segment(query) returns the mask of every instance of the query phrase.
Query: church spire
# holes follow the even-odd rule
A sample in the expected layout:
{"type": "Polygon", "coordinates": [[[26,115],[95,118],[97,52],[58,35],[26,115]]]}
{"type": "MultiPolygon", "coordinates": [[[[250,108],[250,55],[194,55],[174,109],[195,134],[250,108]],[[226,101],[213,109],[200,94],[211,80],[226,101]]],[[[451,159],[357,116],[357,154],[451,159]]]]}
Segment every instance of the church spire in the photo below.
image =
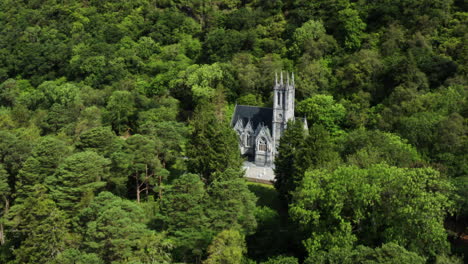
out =
{"type": "Polygon", "coordinates": [[[294,84],[294,72],[292,72],[292,84],[294,87],[295,82],[294,84]]]}
{"type": "Polygon", "coordinates": [[[283,71],[281,71],[280,80],[281,85],[283,85],[283,71]]]}
{"type": "Polygon", "coordinates": [[[275,72],[275,85],[279,84],[278,83],[278,78],[276,70],[275,72]]]}

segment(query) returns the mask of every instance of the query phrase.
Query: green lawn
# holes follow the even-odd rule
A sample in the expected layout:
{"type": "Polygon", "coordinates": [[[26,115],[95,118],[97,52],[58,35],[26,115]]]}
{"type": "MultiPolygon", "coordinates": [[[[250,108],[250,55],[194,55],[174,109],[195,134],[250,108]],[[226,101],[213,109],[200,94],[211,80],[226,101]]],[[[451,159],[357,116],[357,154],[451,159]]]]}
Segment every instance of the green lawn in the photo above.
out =
{"type": "Polygon", "coordinates": [[[248,187],[250,191],[254,193],[257,197],[258,198],[257,205],[258,206],[264,206],[269,207],[274,210],[280,212],[281,208],[281,204],[278,195],[277,191],[274,189],[273,185],[266,184],[253,182],[248,182],[248,187]]]}

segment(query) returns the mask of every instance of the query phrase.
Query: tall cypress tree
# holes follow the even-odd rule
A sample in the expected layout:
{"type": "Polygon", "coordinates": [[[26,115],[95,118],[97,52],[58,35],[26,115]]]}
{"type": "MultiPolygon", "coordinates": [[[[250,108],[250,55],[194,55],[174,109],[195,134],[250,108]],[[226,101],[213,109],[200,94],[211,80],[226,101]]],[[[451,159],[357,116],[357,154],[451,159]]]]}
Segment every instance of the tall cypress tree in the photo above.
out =
{"type": "Polygon", "coordinates": [[[202,176],[207,183],[211,183],[219,174],[224,172],[229,168],[239,170],[241,169],[242,159],[239,151],[237,139],[234,130],[231,128],[224,115],[220,115],[213,105],[214,104],[200,104],[197,108],[193,119],[191,123],[193,130],[187,151],[189,158],[189,170],[202,176]]]}
{"type": "Polygon", "coordinates": [[[291,197],[290,192],[295,189],[294,176],[297,168],[296,164],[297,160],[297,154],[303,144],[305,133],[302,122],[297,120],[295,121],[290,121],[287,128],[281,138],[278,150],[278,154],[275,160],[275,181],[274,185],[283,200],[289,202],[291,197]]]}

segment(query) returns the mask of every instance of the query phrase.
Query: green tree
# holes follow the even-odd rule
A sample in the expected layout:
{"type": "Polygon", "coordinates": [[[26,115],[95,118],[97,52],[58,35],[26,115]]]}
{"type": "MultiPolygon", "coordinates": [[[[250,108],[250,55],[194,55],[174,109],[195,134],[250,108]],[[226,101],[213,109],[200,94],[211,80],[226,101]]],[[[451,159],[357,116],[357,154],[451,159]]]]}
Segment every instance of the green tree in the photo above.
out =
{"type": "Polygon", "coordinates": [[[100,259],[97,255],[98,254],[92,253],[90,254],[82,252],[76,249],[66,249],[55,257],[50,263],[55,264],[104,264],[104,261],[100,259]]]}
{"type": "Polygon", "coordinates": [[[76,144],[76,147],[81,150],[88,151],[86,150],[93,151],[103,156],[109,158],[114,151],[116,147],[114,142],[116,136],[109,127],[95,127],[97,128],[92,128],[84,132],[79,136],[79,140],[76,144]]]}
{"type": "MultiPolygon", "coordinates": [[[[31,85],[28,80],[22,80],[8,79],[0,85],[0,90],[3,92],[0,92],[0,101],[2,105],[7,106],[13,106],[19,103],[27,103],[22,101],[18,98],[24,98],[23,94],[28,93],[34,93],[34,89],[31,85]]],[[[32,100],[34,98],[29,94],[29,100],[32,100]]],[[[27,108],[30,105],[26,105],[27,108]]]]}
{"type": "Polygon", "coordinates": [[[436,171],[430,168],[412,169],[405,169],[393,167],[386,165],[373,165],[366,169],[359,169],[355,167],[341,167],[333,171],[317,170],[309,171],[293,195],[294,200],[290,208],[291,218],[300,225],[307,239],[303,242],[310,256],[336,248],[351,249],[355,243],[359,243],[376,246],[383,241],[385,243],[394,241],[409,250],[417,253],[422,256],[432,257],[448,251],[447,235],[444,228],[443,223],[447,210],[452,210],[453,202],[448,198],[454,187],[436,171]]]}
{"type": "Polygon", "coordinates": [[[294,179],[297,154],[302,146],[302,143],[305,137],[305,134],[302,122],[296,121],[288,123],[288,127],[282,136],[278,148],[278,154],[275,160],[275,180],[274,185],[280,196],[284,201],[289,202],[291,197],[290,192],[296,188],[296,179],[294,179]]]}
{"type": "Polygon", "coordinates": [[[106,108],[107,110],[107,117],[115,132],[121,133],[132,127],[131,125],[134,117],[135,111],[135,104],[133,96],[129,91],[115,91],[109,98],[106,108]]]}
{"type": "Polygon", "coordinates": [[[105,187],[109,174],[109,160],[91,151],[86,151],[74,154],[66,158],[53,175],[48,177],[46,181],[51,193],[52,198],[56,201],[58,207],[73,216],[79,209],[87,206],[93,198],[95,192],[105,187]]]}
{"type": "Polygon", "coordinates": [[[381,75],[385,68],[385,66],[377,50],[369,49],[361,49],[360,51],[343,57],[341,65],[335,69],[335,74],[340,84],[337,88],[341,89],[341,93],[348,95],[364,92],[370,93],[372,102],[377,101],[377,102],[381,101],[386,94],[386,91],[382,89],[381,79],[381,75]]]}
{"type": "Polygon", "coordinates": [[[297,111],[307,117],[309,124],[316,124],[324,126],[328,130],[332,133],[335,134],[340,132],[340,125],[344,118],[346,113],[344,106],[334,100],[332,96],[319,94],[311,97],[305,100],[300,102],[297,106],[297,111]]]}
{"type": "Polygon", "coordinates": [[[22,168],[23,164],[30,154],[35,142],[36,138],[34,137],[30,137],[21,133],[5,131],[0,131],[0,160],[3,164],[4,168],[8,173],[10,182],[14,184],[16,176],[21,168],[22,168]]]}
{"type": "Polygon", "coordinates": [[[182,163],[182,154],[185,149],[189,132],[186,123],[176,121],[179,110],[179,101],[171,97],[166,98],[159,98],[157,107],[144,112],[140,112],[138,121],[139,129],[139,133],[153,137],[158,146],[158,157],[161,162],[162,169],[174,169],[182,163]]]}
{"type": "MultiPolygon", "coordinates": [[[[221,230],[229,228],[235,229],[245,234],[251,234],[256,230],[257,224],[254,216],[256,199],[255,195],[250,192],[244,179],[227,176],[227,180],[222,179],[216,180],[206,189],[210,196],[210,202],[208,212],[211,224],[210,228],[214,230],[221,230]]],[[[234,171],[228,171],[224,173],[237,173],[234,171]]]]}
{"type": "MultiPolygon", "coordinates": [[[[260,75],[259,70],[255,63],[255,57],[248,53],[237,53],[233,58],[231,64],[236,74],[237,79],[239,80],[239,84],[240,88],[239,94],[249,93],[253,93],[258,87],[259,83],[258,83],[260,75]]],[[[241,101],[237,103],[242,104],[241,101]]],[[[252,94],[254,97],[256,96],[252,94]]]]}
{"type": "Polygon", "coordinates": [[[347,161],[352,164],[364,168],[372,164],[376,164],[384,162],[390,165],[400,167],[410,167],[423,161],[422,160],[416,149],[397,135],[390,133],[382,132],[378,130],[371,131],[373,130],[358,129],[348,134],[343,144],[343,149],[342,154],[347,161]]]}
{"type": "Polygon", "coordinates": [[[143,262],[149,259],[159,263],[165,263],[170,261],[169,255],[166,253],[170,245],[163,236],[156,234],[147,228],[146,223],[147,220],[142,209],[136,203],[119,198],[108,192],[101,192],[90,204],[89,206],[80,211],[77,216],[79,220],[79,226],[78,230],[84,238],[83,244],[87,252],[96,254],[107,263],[127,263],[130,261],[143,262]]]}
{"type": "Polygon", "coordinates": [[[299,263],[297,258],[293,257],[281,256],[275,256],[277,257],[272,257],[267,260],[268,261],[262,262],[260,263],[262,264],[297,264],[299,263]]]}
{"type": "Polygon", "coordinates": [[[57,208],[54,202],[45,193],[45,187],[37,184],[34,188],[34,193],[27,197],[22,204],[13,206],[9,213],[9,220],[7,224],[10,232],[20,239],[20,245],[13,250],[16,259],[11,263],[49,263],[59,254],[65,250],[66,244],[69,237],[68,224],[68,220],[63,212],[57,208]]]}
{"type": "Polygon", "coordinates": [[[408,263],[416,263],[421,264],[426,263],[426,259],[394,243],[386,243],[380,247],[372,248],[360,245],[351,250],[345,250],[342,248],[334,248],[328,252],[311,256],[306,259],[305,263],[316,263],[320,264],[331,263],[335,263],[352,264],[357,263],[361,264],[368,263],[385,263],[389,264],[408,263]]]}
{"type": "Polygon", "coordinates": [[[175,237],[175,246],[174,250],[176,260],[188,261],[195,258],[200,258],[203,253],[203,249],[207,247],[213,235],[213,231],[208,229],[209,221],[207,215],[206,208],[208,196],[205,190],[204,184],[199,175],[191,174],[184,174],[174,181],[168,190],[161,204],[161,212],[163,227],[168,231],[169,235],[175,237]]]}
{"type": "Polygon", "coordinates": [[[291,192],[294,191],[304,177],[304,173],[309,169],[318,168],[335,168],[341,161],[332,137],[328,131],[321,125],[313,125],[310,130],[304,130],[304,122],[296,119],[288,128],[280,140],[280,144],[278,148],[278,155],[275,161],[275,187],[279,192],[284,202],[291,203],[291,192]]]}
{"type": "Polygon", "coordinates": [[[235,133],[227,122],[222,117],[217,118],[215,110],[211,107],[198,107],[193,120],[191,124],[193,127],[192,133],[187,150],[187,154],[189,158],[188,165],[190,170],[195,173],[199,173],[205,179],[208,184],[215,180],[214,176],[219,174],[230,168],[239,170],[242,163],[242,159],[239,152],[237,139],[235,133]]]}
{"type": "Polygon", "coordinates": [[[215,97],[216,93],[215,92],[216,89],[220,89],[221,82],[223,78],[223,71],[218,62],[210,65],[193,65],[186,69],[187,73],[185,84],[186,86],[190,87],[192,95],[193,101],[197,102],[209,100],[215,97]]]}
{"type": "Polygon", "coordinates": [[[18,175],[16,183],[16,203],[21,202],[24,198],[33,193],[33,187],[37,184],[44,184],[47,177],[53,175],[59,166],[59,165],[70,153],[70,149],[63,141],[51,136],[43,137],[33,149],[30,157],[25,161],[23,166],[18,175]]]}
{"type": "Polygon", "coordinates": [[[351,50],[356,50],[360,48],[363,36],[363,32],[366,26],[359,16],[359,12],[351,7],[348,7],[338,12],[337,18],[340,26],[338,30],[344,37],[344,45],[346,49],[351,50]]]}
{"type": "Polygon", "coordinates": [[[166,174],[163,170],[159,157],[159,142],[148,136],[136,134],[128,138],[125,142],[124,151],[127,155],[126,157],[127,161],[127,172],[132,179],[132,185],[134,185],[137,202],[140,202],[142,192],[146,193],[146,199],[148,199],[149,194],[152,190],[154,185],[162,185],[163,176],[166,174]]]}
{"type": "Polygon", "coordinates": [[[331,60],[327,59],[323,59],[311,60],[310,56],[303,56],[299,61],[297,78],[296,95],[296,99],[304,98],[308,98],[318,93],[325,93],[333,89],[333,84],[334,78],[332,74],[331,64],[331,60]]]}
{"type": "Polygon", "coordinates": [[[77,137],[81,136],[81,134],[88,131],[89,130],[97,128],[102,126],[102,112],[101,108],[96,107],[98,106],[93,105],[82,110],[74,128],[74,136],[77,137]]]}
{"type": "Polygon", "coordinates": [[[235,230],[224,230],[217,235],[213,240],[211,244],[208,248],[209,257],[202,263],[207,264],[214,264],[219,263],[234,264],[241,263],[243,256],[246,252],[245,239],[242,234],[235,230]]]}
{"type": "Polygon", "coordinates": [[[80,87],[72,83],[66,82],[66,78],[62,78],[52,81],[47,81],[38,86],[37,89],[42,95],[39,107],[45,110],[45,116],[41,119],[39,124],[41,128],[47,132],[55,132],[63,130],[71,134],[72,125],[79,115],[80,109],[83,105],[80,95],[80,87]]]}
{"type": "Polygon", "coordinates": [[[203,44],[203,50],[207,61],[212,62],[229,60],[233,54],[240,52],[244,47],[252,43],[249,38],[250,36],[244,32],[230,29],[217,28],[209,31],[203,44]]]}
{"type": "Polygon", "coordinates": [[[294,42],[291,48],[291,53],[292,51],[294,57],[298,58],[305,54],[307,58],[315,59],[319,59],[328,54],[332,52],[336,47],[336,43],[335,39],[331,36],[326,34],[326,31],[322,21],[313,20],[309,20],[300,27],[295,30],[293,34],[292,38],[294,42]]]}
{"type": "Polygon", "coordinates": [[[0,164],[0,193],[1,197],[0,212],[0,246],[4,245],[5,243],[5,230],[4,225],[5,217],[8,213],[10,206],[11,193],[11,189],[8,183],[8,174],[4,168],[2,164],[0,164]]]}
{"type": "Polygon", "coordinates": [[[333,168],[340,164],[341,160],[337,151],[336,150],[335,138],[321,125],[314,125],[307,131],[307,135],[303,142],[301,142],[301,147],[297,153],[295,165],[295,181],[297,182],[301,181],[306,170],[317,168],[333,168]]]}

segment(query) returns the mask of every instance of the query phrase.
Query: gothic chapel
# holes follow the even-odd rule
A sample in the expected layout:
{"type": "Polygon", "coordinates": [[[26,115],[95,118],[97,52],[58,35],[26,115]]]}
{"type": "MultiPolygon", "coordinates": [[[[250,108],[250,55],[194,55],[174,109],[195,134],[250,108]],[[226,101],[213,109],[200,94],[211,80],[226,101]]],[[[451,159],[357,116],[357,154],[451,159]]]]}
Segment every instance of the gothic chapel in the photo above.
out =
{"type": "Polygon", "coordinates": [[[236,105],[231,124],[238,135],[241,154],[246,156],[258,166],[272,166],[280,138],[287,125],[287,122],[294,119],[294,104],[295,94],[294,73],[291,77],[287,74],[286,82],[283,81],[283,74],[281,71],[279,83],[275,73],[274,97],[273,108],[269,108],[243,105],[236,105]]]}

